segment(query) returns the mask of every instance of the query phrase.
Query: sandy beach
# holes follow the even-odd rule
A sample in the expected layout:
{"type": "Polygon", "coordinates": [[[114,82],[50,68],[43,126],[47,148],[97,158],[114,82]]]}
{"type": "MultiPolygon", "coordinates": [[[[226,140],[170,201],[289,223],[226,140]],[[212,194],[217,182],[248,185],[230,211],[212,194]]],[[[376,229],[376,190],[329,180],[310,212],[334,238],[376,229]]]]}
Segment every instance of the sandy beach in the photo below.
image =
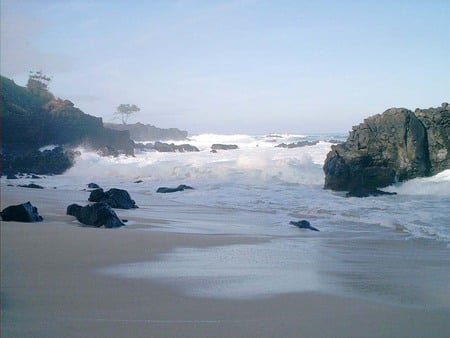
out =
{"type": "MultiPolygon", "coordinates": [[[[119,229],[101,229],[82,227],[70,216],[65,215],[66,206],[72,203],[86,204],[86,192],[54,189],[30,189],[6,186],[2,182],[1,207],[31,201],[38,209],[45,222],[31,224],[12,222],[1,222],[1,337],[10,337],[448,337],[450,330],[450,307],[429,308],[397,305],[317,292],[291,293],[251,299],[223,299],[189,296],[174,284],[145,279],[126,279],[99,273],[102,268],[116,265],[158,260],[161,254],[167,253],[176,248],[194,248],[257,243],[264,239],[245,236],[185,234],[165,232],[144,231],[140,228],[158,226],[164,219],[140,219],[127,210],[124,215],[132,221],[130,226],[119,229]]],[[[177,206],[172,206],[174,214],[177,206]]]]}

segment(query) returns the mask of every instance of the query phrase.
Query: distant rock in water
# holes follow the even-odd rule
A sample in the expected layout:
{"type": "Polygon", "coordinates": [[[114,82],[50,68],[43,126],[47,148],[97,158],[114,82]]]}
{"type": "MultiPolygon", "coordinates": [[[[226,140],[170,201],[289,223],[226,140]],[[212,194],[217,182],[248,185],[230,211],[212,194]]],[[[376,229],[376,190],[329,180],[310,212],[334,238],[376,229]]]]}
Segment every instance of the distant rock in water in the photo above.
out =
{"type": "Polygon", "coordinates": [[[90,183],[86,186],[88,186],[88,188],[93,189],[99,189],[100,187],[98,184],[94,183],[90,183]]]}
{"type": "Polygon", "coordinates": [[[176,192],[183,191],[187,189],[195,189],[191,187],[186,185],[179,185],[178,187],[174,188],[162,187],[158,188],[156,192],[159,193],[171,193],[176,192]]]}
{"type": "Polygon", "coordinates": [[[104,125],[110,129],[119,130],[125,130],[129,132],[131,138],[135,141],[152,141],[175,140],[185,140],[188,135],[187,131],[180,130],[176,128],[172,128],[164,129],[156,127],[152,125],[139,123],[133,124],[113,124],[109,123],[104,125]]]}
{"type": "Polygon", "coordinates": [[[81,206],[77,204],[72,204],[67,207],[66,215],[70,215],[75,216],[80,223],[91,226],[98,227],[104,226],[107,228],[115,228],[120,227],[125,225],[118,217],[114,210],[106,203],[95,203],[92,205],[81,206]]]}
{"type": "Polygon", "coordinates": [[[304,229],[308,229],[314,231],[320,231],[316,228],[311,226],[310,222],[306,220],[301,220],[299,221],[291,221],[290,224],[298,227],[299,228],[304,229]]]}
{"type": "Polygon", "coordinates": [[[138,208],[134,200],[132,200],[129,194],[126,190],[113,188],[105,192],[101,188],[91,191],[88,201],[93,202],[101,202],[107,204],[113,208],[126,209],[138,208]]]}
{"type": "Polygon", "coordinates": [[[39,215],[37,207],[34,207],[29,201],[19,205],[10,206],[2,210],[1,215],[3,221],[31,222],[39,222],[44,219],[39,215]]]}
{"type": "Polygon", "coordinates": [[[274,147],[283,148],[296,148],[315,145],[319,143],[319,141],[300,141],[296,143],[292,143],[288,144],[282,143],[274,147]]]}
{"type": "Polygon", "coordinates": [[[440,108],[417,109],[415,113],[404,108],[392,108],[383,113],[368,118],[361,124],[353,128],[346,142],[332,146],[324,164],[325,180],[325,188],[334,190],[347,191],[370,191],[390,185],[398,181],[402,181],[418,177],[423,177],[436,174],[443,170],[450,168],[450,107],[445,102],[440,108]]]}
{"type": "Polygon", "coordinates": [[[214,144],[211,146],[211,150],[233,150],[238,149],[238,146],[234,144],[214,144]]]}
{"type": "Polygon", "coordinates": [[[196,147],[188,144],[177,145],[173,144],[169,144],[161,142],[155,142],[154,146],[153,146],[156,151],[161,152],[197,152],[200,150],[196,147]]]}

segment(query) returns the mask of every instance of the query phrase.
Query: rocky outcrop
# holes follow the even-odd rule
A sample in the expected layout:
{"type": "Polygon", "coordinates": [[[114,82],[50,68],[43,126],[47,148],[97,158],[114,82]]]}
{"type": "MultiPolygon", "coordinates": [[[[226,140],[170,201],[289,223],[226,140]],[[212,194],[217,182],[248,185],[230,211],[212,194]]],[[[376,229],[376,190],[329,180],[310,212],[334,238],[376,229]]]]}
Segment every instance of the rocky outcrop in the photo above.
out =
{"type": "Polygon", "coordinates": [[[106,203],[94,203],[93,205],[79,206],[81,205],[73,204],[69,205],[65,214],[75,216],[80,223],[91,226],[95,227],[99,227],[104,226],[107,228],[115,228],[120,227],[125,225],[118,217],[114,210],[106,203]]]}
{"type": "Polygon", "coordinates": [[[129,131],[131,138],[135,141],[149,141],[178,140],[184,140],[188,137],[188,132],[174,128],[163,129],[147,124],[138,123],[134,124],[128,124],[124,125],[118,124],[105,124],[106,127],[111,129],[123,131],[124,130],[129,131]]]}
{"type": "Polygon", "coordinates": [[[34,207],[29,201],[19,205],[10,206],[2,210],[1,215],[3,221],[31,222],[39,222],[44,219],[39,215],[37,207],[34,207]]]}
{"type": "Polygon", "coordinates": [[[101,118],[86,114],[79,109],[69,100],[56,99],[50,94],[37,96],[27,88],[18,86],[11,80],[1,77],[1,102],[2,124],[2,171],[6,173],[31,172],[42,174],[60,174],[73,165],[73,156],[66,150],[82,144],[87,145],[107,155],[115,155],[119,154],[134,155],[134,142],[130,139],[128,131],[118,131],[105,128],[101,118]],[[64,152],[62,148],[49,152],[39,152],[40,148],[49,145],[63,145],[64,152]]]}
{"type": "Polygon", "coordinates": [[[392,108],[383,113],[368,118],[361,124],[353,128],[346,142],[332,146],[324,164],[325,180],[325,188],[329,189],[345,191],[373,190],[377,188],[385,187],[395,182],[432,175],[450,168],[450,111],[448,105],[444,104],[439,108],[435,108],[424,110],[416,110],[416,114],[404,108],[392,108]]]}

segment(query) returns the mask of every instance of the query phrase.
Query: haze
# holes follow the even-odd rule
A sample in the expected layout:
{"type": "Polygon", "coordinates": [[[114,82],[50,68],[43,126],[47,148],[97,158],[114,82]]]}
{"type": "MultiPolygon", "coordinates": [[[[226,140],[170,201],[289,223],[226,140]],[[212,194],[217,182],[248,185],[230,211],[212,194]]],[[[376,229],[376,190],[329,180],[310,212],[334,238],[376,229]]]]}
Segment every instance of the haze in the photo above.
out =
{"type": "Polygon", "coordinates": [[[450,1],[254,1],[250,0],[222,1],[82,1],[33,1],[1,0],[1,74],[24,86],[30,70],[41,70],[52,78],[50,89],[56,96],[71,100],[86,113],[103,117],[104,121],[112,121],[114,111],[120,103],[137,104],[142,109],[129,122],[139,121],[162,127],[177,127],[191,132],[251,133],[286,132],[296,133],[319,132],[346,132],[369,115],[382,112],[389,107],[426,108],[449,100],[450,86],[450,1]]]}

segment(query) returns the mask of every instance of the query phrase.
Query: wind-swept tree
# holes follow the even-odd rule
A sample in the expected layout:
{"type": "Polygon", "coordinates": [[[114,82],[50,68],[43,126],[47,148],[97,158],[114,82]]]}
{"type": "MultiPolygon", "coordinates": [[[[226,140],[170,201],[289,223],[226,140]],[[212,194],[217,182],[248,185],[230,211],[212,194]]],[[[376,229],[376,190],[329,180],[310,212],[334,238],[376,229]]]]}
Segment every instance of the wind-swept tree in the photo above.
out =
{"type": "Polygon", "coordinates": [[[141,109],[134,104],[130,105],[131,104],[121,104],[115,109],[117,109],[115,113],[114,114],[119,116],[121,120],[123,125],[126,125],[129,117],[130,117],[131,114],[141,111],[139,110],[141,109]]]}

